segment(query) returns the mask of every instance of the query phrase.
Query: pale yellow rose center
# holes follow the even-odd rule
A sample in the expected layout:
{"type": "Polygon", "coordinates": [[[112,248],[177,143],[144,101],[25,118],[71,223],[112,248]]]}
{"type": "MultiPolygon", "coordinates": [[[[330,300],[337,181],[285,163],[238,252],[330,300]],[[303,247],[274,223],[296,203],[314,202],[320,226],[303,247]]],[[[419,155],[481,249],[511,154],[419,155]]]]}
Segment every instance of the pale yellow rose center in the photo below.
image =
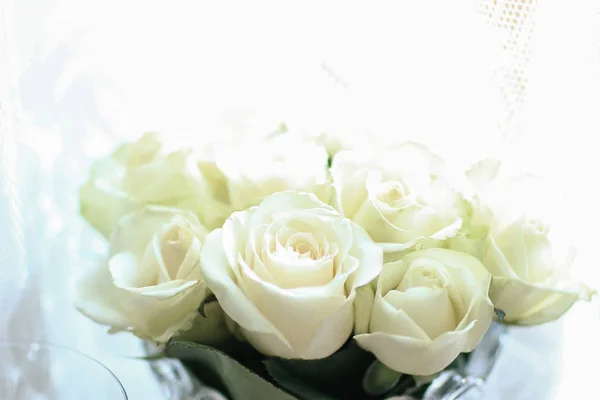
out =
{"type": "Polygon", "coordinates": [[[420,287],[432,289],[440,289],[445,288],[450,281],[444,272],[444,266],[437,261],[429,259],[417,259],[410,266],[404,278],[398,286],[396,290],[405,291],[412,289],[410,288],[420,287]]]}
{"type": "Polygon", "coordinates": [[[160,255],[166,270],[166,275],[161,278],[165,280],[172,280],[176,279],[180,267],[188,253],[194,237],[190,229],[189,225],[181,221],[169,224],[160,236],[160,255]]]}
{"type": "Polygon", "coordinates": [[[320,231],[313,232],[307,229],[297,229],[301,227],[282,226],[275,230],[273,234],[267,232],[260,256],[261,263],[253,263],[251,266],[258,275],[282,288],[289,289],[293,288],[322,286],[328,284],[334,277],[337,271],[335,257],[338,252],[338,246],[334,243],[330,243],[326,235],[320,231]]]}
{"type": "Polygon", "coordinates": [[[401,207],[405,205],[407,200],[408,192],[405,187],[401,182],[397,181],[387,181],[380,184],[376,191],[376,196],[377,200],[393,208],[397,208],[401,207]]]}
{"type": "Polygon", "coordinates": [[[165,226],[163,230],[152,238],[141,258],[138,258],[133,252],[125,252],[115,255],[110,262],[110,270],[116,284],[121,287],[128,288],[143,288],[158,285],[176,280],[189,278],[195,266],[197,254],[190,258],[189,254],[195,240],[196,240],[189,224],[183,221],[177,221],[165,226]]]}

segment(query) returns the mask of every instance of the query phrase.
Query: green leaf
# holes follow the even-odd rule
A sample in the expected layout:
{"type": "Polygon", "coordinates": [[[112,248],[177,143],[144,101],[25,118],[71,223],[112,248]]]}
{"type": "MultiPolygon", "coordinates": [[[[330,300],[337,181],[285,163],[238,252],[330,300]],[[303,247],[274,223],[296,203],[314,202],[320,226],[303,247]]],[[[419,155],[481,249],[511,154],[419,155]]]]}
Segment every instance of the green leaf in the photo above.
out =
{"type": "MultiPolygon", "coordinates": [[[[326,394],[311,386],[309,382],[303,381],[297,376],[287,370],[275,359],[265,360],[264,362],[270,375],[283,387],[298,397],[302,400],[337,400],[337,399],[326,394]]],[[[337,383],[333,381],[329,383],[333,385],[337,383]]]]}
{"type": "Polygon", "coordinates": [[[279,364],[295,376],[299,376],[303,380],[320,383],[329,384],[333,381],[346,378],[358,370],[362,374],[370,364],[372,360],[372,355],[361,348],[353,341],[327,358],[312,360],[284,359],[274,358],[270,360],[279,364]]]}
{"type": "Polygon", "coordinates": [[[224,390],[226,395],[232,400],[244,400],[250,398],[276,400],[297,400],[296,398],[274,385],[226,354],[213,348],[187,341],[171,341],[166,350],[167,355],[171,357],[194,363],[197,367],[195,369],[202,380],[218,389],[224,390]]]}
{"type": "MultiPolygon", "coordinates": [[[[285,371],[288,375],[301,382],[305,385],[337,398],[357,398],[357,394],[362,392],[362,378],[366,370],[373,360],[373,355],[359,347],[352,339],[341,349],[327,358],[314,360],[307,360],[272,358],[264,361],[270,374],[273,369],[285,371]]],[[[297,393],[290,387],[286,386],[288,381],[283,381],[272,375],[275,380],[283,387],[291,392],[297,393]]]]}

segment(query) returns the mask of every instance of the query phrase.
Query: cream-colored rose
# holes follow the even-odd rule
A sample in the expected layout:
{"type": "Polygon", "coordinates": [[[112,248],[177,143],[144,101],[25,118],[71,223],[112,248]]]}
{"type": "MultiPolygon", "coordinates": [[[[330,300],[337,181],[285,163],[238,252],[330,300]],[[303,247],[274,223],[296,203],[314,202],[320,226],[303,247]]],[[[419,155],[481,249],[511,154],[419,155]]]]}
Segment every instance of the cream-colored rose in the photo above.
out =
{"type": "MultiPolygon", "coordinates": [[[[561,262],[556,259],[549,236],[549,227],[540,220],[521,217],[502,227],[495,226],[489,238],[483,262],[493,276],[490,296],[496,308],[502,311],[505,323],[524,325],[535,325],[555,320],[564,314],[579,299],[589,300],[594,292],[586,286],[570,278],[568,272],[574,259],[571,255],[561,262]]],[[[496,225],[502,224],[497,220],[496,225]]]]}
{"type": "Polygon", "coordinates": [[[490,275],[485,268],[475,257],[448,249],[426,249],[404,256],[401,260],[385,264],[378,282],[368,333],[354,336],[360,346],[371,352],[386,366],[400,373],[423,376],[431,375],[444,369],[462,352],[470,352],[475,348],[490,326],[494,313],[488,294],[490,275]]]}
{"type": "Polygon", "coordinates": [[[437,242],[456,235],[462,224],[461,214],[462,199],[459,194],[451,189],[443,177],[443,162],[422,145],[414,143],[406,143],[372,153],[353,151],[346,151],[338,153],[333,160],[332,173],[337,194],[338,206],[344,216],[351,219],[363,227],[376,243],[380,244],[386,253],[396,253],[416,247],[426,240],[431,247],[433,242],[437,242]]]}
{"type": "Polygon", "coordinates": [[[204,180],[203,192],[208,194],[203,201],[201,218],[209,229],[219,228],[233,211],[240,211],[259,204],[264,198],[274,193],[286,190],[293,190],[313,193],[324,202],[329,202],[332,190],[331,180],[328,169],[328,155],[324,148],[291,133],[282,133],[266,140],[244,142],[234,145],[219,145],[199,157],[198,165],[204,180]]]}
{"type": "Polygon", "coordinates": [[[158,205],[193,210],[201,205],[197,198],[198,194],[198,178],[189,149],[170,152],[166,151],[158,136],[153,133],[147,133],[136,141],[121,145],[108,157],[99,160],[92,166],[89,179],[80,189],[80,207],[82,216],[98,231],[108,239],[120,218],[141,205],[158,205]]]}
{"type": "MultiPolygon", "coordinates": [[[[502,312],[504,323],[524,325],[535,325],[554,320],[561,316],[579,299],[589,299],[594,292],[583,284],[574,280],[569,274],[574,258],[574,249],[562,259],[557,258],[560,253],[551,239],[549,225],[537,216],[542,215],[553,216],[560,205],[555,201],[560,195],[555,186],[550,184],[540,177],[519,173],[510,170],[508,165],[492,159],[485,159],[474,165],[466,174],[472,193],[481,198],[484,205],[489,208],[493,216],[480,258],[493,277],[490,293],[494,306],[502,312]]],[[[562,235],[565,239],[570,235],[562,235]]]]}
{"type": "Polygon", "coordinates": [[[261,353],[285,358],[316,359],[327,357],[339,349],[349,338],[355,325],[354,304],[357,288],[370,282],[379,274],[382,263],[382,252],[359,226],[347,219],[342,218],[336,210],[320,201],[312,194],[284,191],[269,196],[258,206],[242,212],[235,212],[221,228],[207,235],[201,255],[202,273],[209,288],[216,296],[224,311],[239,327],[243,336],[261,353]]]}
{"type": "Polygon", "coordinates": [[[164,343],[179,332],[192,328],[193,340],[203,343],[213,343],[223,338],[227,334],[222,312],[214,302],[205,310],[206,318],[199,316],[198,309],[208,293],[201,274],[200,265],[201,241],[206,232],[192,212],[156,207],[145,207],[121,219],[111,239],[108,260],[92,269],[81,279],[76,288],[76,306],[84,314],[99,323],[110,326],[112,331],[130,331],[141,338],[164,343]]]}

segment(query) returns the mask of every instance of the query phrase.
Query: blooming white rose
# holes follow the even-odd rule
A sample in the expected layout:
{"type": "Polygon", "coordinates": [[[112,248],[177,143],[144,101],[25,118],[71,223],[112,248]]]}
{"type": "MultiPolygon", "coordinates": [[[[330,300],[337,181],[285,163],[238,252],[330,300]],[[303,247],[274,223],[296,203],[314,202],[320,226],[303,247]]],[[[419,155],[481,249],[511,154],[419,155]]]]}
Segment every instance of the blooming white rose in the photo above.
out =
{"type": "Polygon", "coordinates": [[[258,206],[242,212],[236,212],[227,220],[222,229],[215,230],[206,237],[201,256],[202,272],[206,282],[228,316],[238,324],[243,335],[256,349],[266,355],[300,359],[317,359],[327,357],[339,349],[351,335],[355,322],[353,305],[357,287],[367,284],[379,274],[382,263],[382,252],[359,226],[340,216],[336,210],[320,201],[312,194],[284,191],[269,196],[258,206]]]}
{"type": "Polygon", "coordinates": [[[447,249],[427,249],[408,254],[398,261],[384,264],[377,286],[368,333],[359,334],[354,337],[360,346],[371,352],[386,366],[398,372],[414,375],[427,376],[443,370],[462,352],[470,352],[475,348],[490,326],[494,313],[488,294],[490,275],[482,264],[473,256],[447,249]]]}
{"type": "Polygon", "coordinates": [[[338,206],[344,216],[351,219],[363,227],[377,244],[381,244],[386,253],[397,253],[414,247],[424,242],[440,241],[456,235],[462,224],[461,214],[462,198],[458,193],[452,190],[442,176],[443,170],[443,162],[422,145],[414,143],[406,143],[372,153],[356,151],[344,151],[337,154],[333,160],[332,174],[338,197],[338,206]]]}
{"type": "Polygon", "coordinates": [[[521,217],[503,227],[495,227],[488,239],[486,251],[483,262],[493,276],[490,296],[496,308],[502,311],[505,323],[524,325],[535,325],[555,320],[564,314],[579,299],[589,300],[594,292],[583,284],[572,279],[568,273],[574,258],[569,255],[561,264],[555,257],[552,244],[549,238],[549,227],[540,220],[521,217]]]}
{"type": "Polygon", "coordinates": [[[80,189],[80,201],[81,215],[105,237],[109,238],[114,227],[122,216],[145,204],[166,206],[184,209],[194,209],[201,205],[197,198],[199,187],[198,179],[189,150],[181,150],[173,152],[167,152],[155,133],[147,133],[136,141],[121,145],[108,157],[99,160],[92,166],[89,179],[80,189]]]}
{"type": "Polygon", "coordinates": [[[466,174],[471,186],[471,190],[483,199],[483,203],[494,213],[489,233],[486,239],[481,259],[493,277],[489,295],[496,308],[502,311],[505,323],[524,325],[535,325],[554,320],[561,316],[579,299],[589,300],[594,292],[586,286],[570,277],[569,272],[574,259],[573,249],[566,254],[564,260],[559,260],[556,245],[551,242],[549,225],[541,219],[533,216],[545,213],[551,215],[558,204],[552,202],[559,194],[554,186],[549,185],[539,177],[512,172],[504,165],[496,160],[488,159],[475,164],[466,174]]]}
{"type": "Polygon", "coordinates": [[[147,207],[121,218],[111,239],[108,260],[88,272],[76,287],[76,306],[84,314],[99,323],[111,326],[111,331],[131,331],[138,337],[162,343],[166,342],[178,332],[193,327],[193,340],[204,343],[212,343],[224,337],[226,330],[222,312],[216,303],[212,303],[205,311],[206,318],[199,316],[198,309],[208,293],[201,274],[200,263],[201,241],[206,231],[191,212],[157,207],[147,207]]]}
{"type": "Polygon", "coordinates": [[[201,156],[198,165],[204,180],[203,193],[209,193],[203,200],[201,220],[206,221],[206,226],[211,229],[221,227],[225,219],[235,211],[240,211],[259,204],[263,199],[271,194],[286,190],[293,190],[313,193],[324,202],[329,202],[332,190],[331,179],[328,169],[328,155],[324,148],[290,133],[283,133],[267,140],[245,142],[234,145],[220,145],[201,156]]]}

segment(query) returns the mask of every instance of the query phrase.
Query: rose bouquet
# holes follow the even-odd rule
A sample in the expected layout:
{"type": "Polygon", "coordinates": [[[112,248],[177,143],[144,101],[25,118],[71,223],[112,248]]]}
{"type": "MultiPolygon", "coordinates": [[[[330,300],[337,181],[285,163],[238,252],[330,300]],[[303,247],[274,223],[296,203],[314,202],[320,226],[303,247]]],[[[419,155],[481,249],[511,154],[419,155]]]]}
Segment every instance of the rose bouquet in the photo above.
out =
{"type": "Polygon", "coordinates": [[[154,133],[125,144],[93,165],[89,180],[80,190],[82,216],[110,242],[106,259],[85,275],[77,287],[76,306],[82,313],[115,332],[126,331],[162,347],[167,355],[182,359],[195,374],[233,399],[348,399],[421,398],[437,375],[464,362],[493,324],[538,325],[561,317],[578,299],[589,299],[594,291],[570,278],[567,269],[573,258],[557,259],[546,224],[514,206],[512,184],[521,178],[507,176],[499,162],[486,159],[459,176],[449,173],[442,159],[420,144],[409,142],[375,150],[344,150],[334,154],[304,137],[283,133],[274,137],[234,144],[221,144],[199,149],[167,149],[154,133]]]}

